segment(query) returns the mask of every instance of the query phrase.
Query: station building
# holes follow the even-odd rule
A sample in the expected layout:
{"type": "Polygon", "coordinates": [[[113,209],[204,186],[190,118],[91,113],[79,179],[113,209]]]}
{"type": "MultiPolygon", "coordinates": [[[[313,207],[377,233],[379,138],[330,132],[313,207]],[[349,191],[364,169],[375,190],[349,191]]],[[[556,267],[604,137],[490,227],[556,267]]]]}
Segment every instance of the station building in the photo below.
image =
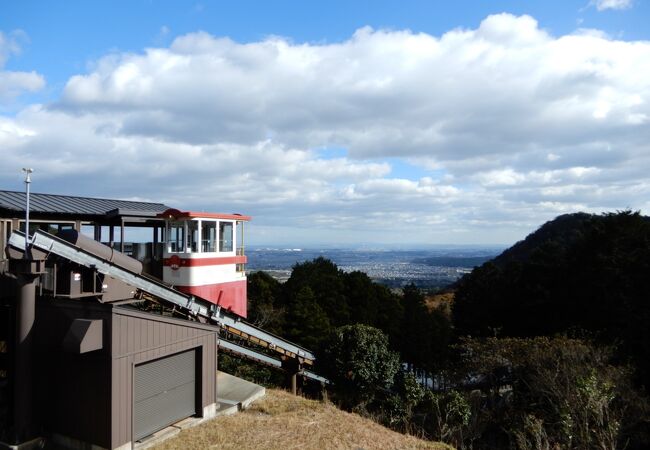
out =
{"type": "MultiPolygon", "coordinates": [[[[35,251],[30,260],[20,260],[19,250],[8,245],[13,231],[25,229],[25,193],[0,190],[0,249],[6,250],[0,256],[0,442],[23,442],[33,436],[48,436],[61,447],[126,449],[160,429],[187,417],[212,417],[217,410],[216,375],[219,338],[217,325],[140,310],[143,295],[128,284],[63,258],[52,258],[45,250],[35,251]],[[37,300],[31,304],[25,300],[24,292],[31,287],[37,300]]],[[[73,245],[141,279],[162,286],[171,286],[181,292],[197,295],[244,318],[246,314],[246,277],[244,269],[243,230],[248,217],[235,214],[205,214],[172,209],[165,204],[31,193],[30,235],[38,229],[62,236],[73,236],[73,245]],[[147,242],[129,242],[126,235],[132,233],[151,236],[147,242]]]]}

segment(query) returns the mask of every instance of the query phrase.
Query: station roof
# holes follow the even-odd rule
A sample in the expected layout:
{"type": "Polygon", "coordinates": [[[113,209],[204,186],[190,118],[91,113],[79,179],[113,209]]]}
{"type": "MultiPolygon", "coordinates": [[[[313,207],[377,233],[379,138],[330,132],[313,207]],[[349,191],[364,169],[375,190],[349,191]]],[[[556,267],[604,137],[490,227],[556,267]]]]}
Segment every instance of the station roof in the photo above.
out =
{"type": "MultiPolygon", "coordinates": [[[[170,209],[166,205],[159,203],[106,199],[61,195],[30,193],[30,213],[60,216],[95,216],[108,218],[131,217],[147,217],[154,218],[163,211],[170,209]]],[[[4,211],[3,215],[8,214],[14,215],[24,213],[26,200],[24,192],[8,191],[0,190],[0,213],[4,211]]]]}
{"type": "Polygon", "coordinates": [[[235,213],[231,214],[184,211],[172,208],[170,208],[157,215],[158,217],[167,218],[173,218],[177,219],[186,218],[219,219],[241,221],[250,221],[252,216],[247,216],[235,213]]]}

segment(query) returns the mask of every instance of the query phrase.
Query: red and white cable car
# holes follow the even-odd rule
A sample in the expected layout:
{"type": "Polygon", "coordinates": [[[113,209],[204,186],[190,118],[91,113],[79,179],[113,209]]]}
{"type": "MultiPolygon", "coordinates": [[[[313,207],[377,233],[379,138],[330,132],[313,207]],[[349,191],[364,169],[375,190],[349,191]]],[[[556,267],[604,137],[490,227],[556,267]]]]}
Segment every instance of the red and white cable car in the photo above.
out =
{"type": "Polygon", "coordinates": [[[243,317],[247,316],[247,300],[245,266],[247,259],[244,253],[244,222],[250,221],[252,217],[235,214],[226,214],[180,211],[176,209],[168,209],[158,217],[164,217],[166,222],[165,245],[163,256],[163,281],[186,293],[198,296],[210,301],[243,317]]]}

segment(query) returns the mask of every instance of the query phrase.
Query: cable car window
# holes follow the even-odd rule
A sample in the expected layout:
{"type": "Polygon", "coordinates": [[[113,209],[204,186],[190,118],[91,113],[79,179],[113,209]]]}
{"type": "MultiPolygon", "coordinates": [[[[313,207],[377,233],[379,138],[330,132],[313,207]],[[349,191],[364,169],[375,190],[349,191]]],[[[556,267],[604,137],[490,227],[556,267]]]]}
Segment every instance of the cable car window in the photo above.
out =
{"type": "Polygon", "coordinates": [[[168,238],[168,252],[173,253],[179,253],[184,252],[185,245],[184,244],[184,222],[171,222],[169,225],[167,234],[168,238]]]}
{"type": "Polygon", "coordinates": [[[221,252],[229,252],[233,251],[233,222],[219,222],[219,246],[221,252]]]}
{"type": "Polygon", "coordinates": [[[187,221],[188,229],[188,251],[193,252],[198,252],[198,221],[187,221]]]}
{"type": "Polygon", "coordinates": [[[216,229],[216,221],[202,221],[201,231],[202,247],[202,252],[216,252],[217,238],[216,229]]]}

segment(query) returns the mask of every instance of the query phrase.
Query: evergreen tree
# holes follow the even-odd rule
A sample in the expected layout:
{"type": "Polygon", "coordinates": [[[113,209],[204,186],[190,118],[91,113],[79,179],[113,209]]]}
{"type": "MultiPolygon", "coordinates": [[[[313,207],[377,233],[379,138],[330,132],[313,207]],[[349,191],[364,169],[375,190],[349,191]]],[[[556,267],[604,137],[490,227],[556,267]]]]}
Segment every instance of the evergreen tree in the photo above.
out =
{"type": "Polygon", "coordinates": [[[400,297],[392,292],[387,287],[374,283],[374,302],[377,306],[377,317],[376,322],[372,325],[378,328],[388,335],[391,348],[399,351],[401,348],[403,329],[404,308],[400,297]]]}
{"type": "Polygon", "coordinates": [[[372,325],[377,324],[378,311],[382,306],[377,302],[374,284],[371,280],[365,273],[358,271],[343,274],[344,290],[347,302],[349,306],[351,323],[360,323],[372,325]]]}
{"type": "Polygon", "coordinates": [[[414,285],[410,284],[405,287],[403,291],[403,298],[404,314],[402,330],[403,330],[403,339],[401,351],[402,357],[410,366],[414,366],[418,368],[423,368],[427,359],[428,344],[426,336],[427,332],[426,328],[427,324],[427,310],[422,292],[414,285]]]}
{"type": "Polygon", "coordinates": [[[281,332],[284,321],[284,315],[285,309],[282,305],[281,294],[281,284],[266,272],[258,271],[249,274],[247,278],[248,316],[248,321],[266,330],[276,334],[282,333],[281,332]]]}
{"type": "Polygon", "coordinates": [[[309,349],[317,348],[320,343],[330,330],[330,322],[327,315],[318,303],[317,298],[312,290],[309,286],[304,286],[289,300],[286,316],[287,317],[284,333],[289,339],[309,349]]]}
{"type": "Polygon", "coordinates": [[[320,257],[313,260],[295,265],[289,278],[283,287],[285,301],[288,305],[296,301],[297,294],[305,287],[310,287],[317,303],[325,313],[333,327],[339,326],[350,323],[350,315],[349,306],[346,299],[342,273],[334,263],[327,259],[320,257]]]}

